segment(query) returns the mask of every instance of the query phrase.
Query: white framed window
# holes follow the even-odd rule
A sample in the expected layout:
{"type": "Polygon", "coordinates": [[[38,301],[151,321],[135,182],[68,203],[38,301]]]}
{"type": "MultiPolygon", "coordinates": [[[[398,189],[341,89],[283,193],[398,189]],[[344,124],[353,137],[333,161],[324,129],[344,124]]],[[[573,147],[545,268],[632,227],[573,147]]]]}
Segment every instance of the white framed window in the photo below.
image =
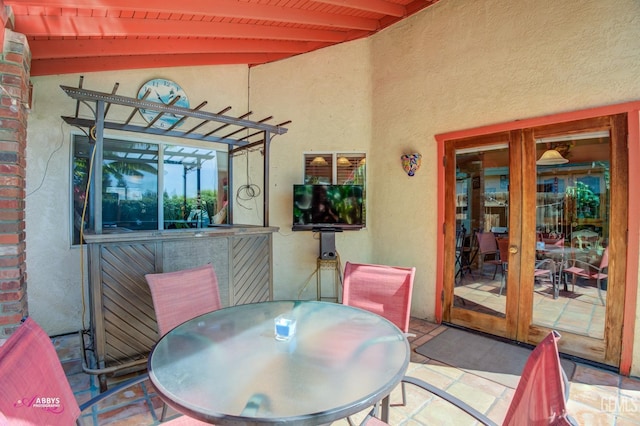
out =
{"type": "Polygon", "coordinates": [[[363,152],[347,152],[335,151],[333,152],[310,152],[304,153],[304,169],[303,184],[310,184],[337,185],[362,185],[362,213],[363,223],[366,224],[366,154],[363,152]]]}
{"type": "Polygon", "coordinates": [[[97,206],[91,204],[95,183],[91,183],[87,198],[87,187],[95,143],[85,135],[75,134],[72,140],[72,182],[71,186],[72,214],[72,245],[80,244],[80,230],[83,225],[85,231],[94,225],[94,217],[101,217],[102,232],[110,232],[205,227],[226,222],[227,184],[227,152],[207,148],[110,138],[104,137],[103,144],[101,195],[96,202],[97,206]]]}

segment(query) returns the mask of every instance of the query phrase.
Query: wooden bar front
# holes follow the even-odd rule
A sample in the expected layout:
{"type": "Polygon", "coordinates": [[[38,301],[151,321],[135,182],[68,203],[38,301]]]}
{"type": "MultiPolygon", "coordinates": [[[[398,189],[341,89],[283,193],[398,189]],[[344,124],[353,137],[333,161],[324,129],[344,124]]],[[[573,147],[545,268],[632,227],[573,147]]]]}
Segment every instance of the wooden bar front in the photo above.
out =
{"type": "Polygon", "coordinates": [[[199,229],[132,232],[116,233],[85,236],[88,249],[89,267],[89,285],[92,343],[97,365],[93,372],[100,376],[101,388],[106,389],[106,373],[144,369],[148,354],[158,338],[157,325],[150,292],[144,276],[149,273],[170,272],[211,263],[216,271],[223,306],[228,306],[272,300],[272,234],[279,228],[235,225],[199,229]]]}

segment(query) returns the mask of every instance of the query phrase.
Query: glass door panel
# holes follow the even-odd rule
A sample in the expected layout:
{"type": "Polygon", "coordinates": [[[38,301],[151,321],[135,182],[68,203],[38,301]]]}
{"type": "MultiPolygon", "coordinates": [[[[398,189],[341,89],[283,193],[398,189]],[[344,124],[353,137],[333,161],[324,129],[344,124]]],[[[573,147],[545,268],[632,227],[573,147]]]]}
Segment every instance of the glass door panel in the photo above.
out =
{"type": "Polygon", "coordinates": [[[508,144],[504,143],[470,149],[459,149],[455,151],[456,223],[456,236],[454,272],[454,307],[482,313],[501,318],[506,317],[506,282],[508,266],[505,244],[508,240],[509,214],[509,153],[508,144]],[[503,253],[499,250],[502,244],[503,253]]]}
{"type": "Polygon", "coordinates": [[[610,139],[608,131],[586,133],[536,140],[537,162],[536,170],[537,182],[536,215],[536,254],[534,278],[533,324],[598,339],[604,339],[608,273],[608,250],[610,230],[610,139]]]}

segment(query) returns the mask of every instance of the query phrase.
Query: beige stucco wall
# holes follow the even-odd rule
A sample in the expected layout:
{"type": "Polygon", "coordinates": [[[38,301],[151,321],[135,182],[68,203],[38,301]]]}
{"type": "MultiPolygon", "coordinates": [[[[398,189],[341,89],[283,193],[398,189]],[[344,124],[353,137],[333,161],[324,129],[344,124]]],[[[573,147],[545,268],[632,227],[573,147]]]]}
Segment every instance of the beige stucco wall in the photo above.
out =
{"type": "MultiPolygon", "coordinates": [[[[441,231],[436,218],[436,170],[442,159],[435,158],[435,134],[478,126],[640,99],[640,3],[635,0],[589,0],[518,2],[507,0],[466,1],[442,0],[435,5],[369,39],[351,42],[248,70],[242,67],[208,67],[87,74],[84,87],[109,92],[115,80],[121,83],[119,93],[132,95],[145,80],[158,76],[175,79],[188,91],[210,101],[209,106],[232,105],[235,111],[252,110],[275,116],[277,121],[291,119],[288,134],[276,137],[271,145],[270,224],[281,228],[274,238],[274,294],[276,298],[315,298],[318,241],[311,232],[291,232],[292,184],[302,182],[303,153],[314,151],[366,151],[368,170],[367,230],[337,234],[336,241],[341,260],[364,261],[417,267],[412,315],[430,319],[435,318],[435,272],[436,234],[441,231]],[[399,156],[415,150],[423,154],[422,169],[413,177],[408,177],[401,168],[399,156]]],[[[80,329],[79,252],[68,247],[69,127],[60,123],[59,115],[72,115],[76,105],[59,90],[58,84],[77,85],[78,75],[35,78],[35,110],[29,118],[27,188],[27,237],[30,310],[51,334],[80,329]],[[54,152],[41,187],[47,159],[60,143],[62,148],[54,152]]],[[[262,223],[259,197],[244,209],[236,206],[236,220],[248,223],[262,223]]],[[[249,183],[260,183],[260,152],[249,154],[249,183]]],[[[247,184],[245,157],[237,159],[236,184],[247,184]]],[[[632,374],[640,373],[640,342],[636,342],[632,374]]]]}

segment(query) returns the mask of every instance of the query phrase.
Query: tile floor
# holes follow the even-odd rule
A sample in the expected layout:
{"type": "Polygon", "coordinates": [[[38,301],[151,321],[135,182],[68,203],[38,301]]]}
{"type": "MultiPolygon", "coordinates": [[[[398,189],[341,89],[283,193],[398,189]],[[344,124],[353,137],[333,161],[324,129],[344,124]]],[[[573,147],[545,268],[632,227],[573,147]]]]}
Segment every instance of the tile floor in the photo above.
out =
{"type": "MultiPolygon", "coordinates": [[[[571,380],[569,410],[581,425],[609,425],[613,426],[640,425],[640,379],[621,376],[608,371],[579,363],[571,380]]],[[[439,386],[472,405],[499,424],[503,419],[514,391],[513,389],[465,371],[454,368],[412,352],[408,374],[421,378],[439,386]]],[[[88,425],[157,425],[162,403],[148,382],[143,383],[104,401],[92,411],[88,410],[82,413],[84,423],[88,425]]],[[[392,407],[390,421],[391,425],[471,425],[476,424],[463,413],[415,388],[408,386],[407,406],[403,407],[392,407]]],[[[96,377],[82,373],[80,339],[78,335],[68,335],[53,339],[79,403],[83,403],[98,392],[96,377]]],[[[446,326],[411,318],[411,332],[416,335],[410,339],[412,348],[417,347],[445,330],[446,326]]],[[[399,400],[399,391],[392,393],[392,404],[399,400]]],[[[364,417],[360,414],[352,419],[357,423],[364,417]]],[[[334,425],[347,425],[346,420],[341,420],[334,425]]]]}

